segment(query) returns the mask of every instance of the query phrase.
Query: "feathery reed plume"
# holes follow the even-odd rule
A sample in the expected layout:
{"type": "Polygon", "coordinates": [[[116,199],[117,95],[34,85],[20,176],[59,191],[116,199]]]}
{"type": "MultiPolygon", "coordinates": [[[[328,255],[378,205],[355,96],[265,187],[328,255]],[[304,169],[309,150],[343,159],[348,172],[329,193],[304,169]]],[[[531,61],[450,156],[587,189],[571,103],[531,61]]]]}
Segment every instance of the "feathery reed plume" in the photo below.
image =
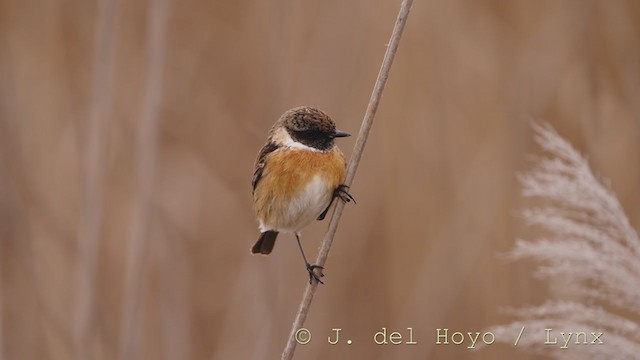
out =
{"type": "Polygon", "coordinates": [[[640,241],[637,232],[630,224],[621,205],[613,192],[601,183],[593,173],[586,159],[582,156],[548,124],[535,124],[536,142],[553,157],[537,159],[536,165],[532,171],[519,177],[523,187],[523,196],[544,200],[544,205],[525,210],[522,215],[528,224],[539,227],[545,231],[545,236],[535,241],[519,240],[508,256],[514,260],[528,258],[540,262],[535,275],[542,278],[561,278],[564,293],[572,298],[567,301],[550,301],[538,306],[507,310],[519,320],[510,324],[491,328],[497,341],[514,343],[513,339],[524,326],[526,331],[518,343],[519,347],[538,353],[544,353],[556,359],[635,359],[640,351],[640,324],[610,311],[616,309],[623,313],[640,315],[640,241]],[[570,339],[569,350],[557,351],[564,341],[560,336],[560,332],[586,332],[590,344],[593,338],[591,331],[603,333],[601,340],[605,343],[598,346],[584,344],[584,339],[570,339]],[[544,342],[553,342],[556,336],[560,338],[557,345],[550,346],[544,342]],[[552,329],[554,334],[549,337],[546,329],[552,329]]]}

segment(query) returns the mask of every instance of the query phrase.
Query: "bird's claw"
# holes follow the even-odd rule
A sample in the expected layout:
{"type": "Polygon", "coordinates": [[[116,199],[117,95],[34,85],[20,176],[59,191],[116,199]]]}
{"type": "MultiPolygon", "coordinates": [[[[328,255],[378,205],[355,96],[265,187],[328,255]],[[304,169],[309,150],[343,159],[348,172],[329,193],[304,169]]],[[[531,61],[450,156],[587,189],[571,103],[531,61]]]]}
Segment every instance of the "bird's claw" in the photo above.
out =
{"type": "Polygon", "coordinates": [[[319,265],[312,265],[307,263],[307,270],[309,274],[309,283],[311,284],[314,279],[321,284],[325,284],[320,279],[320,277],[324,277],[324,275],[321,270],[319,275],[313,270],[317,269],[321,269],[320,270],[324,269],[325,268],[319,265]]]}
{"type": "Polygon", "coordinates": [[[349,186],[345,185],[346,184],[342,184],[338,186],[334,192],[334,196],[340,198],[344,203],[348,202],[353,201],[355,205],[356,202],[352,195],[348,192],[349,186]]]}

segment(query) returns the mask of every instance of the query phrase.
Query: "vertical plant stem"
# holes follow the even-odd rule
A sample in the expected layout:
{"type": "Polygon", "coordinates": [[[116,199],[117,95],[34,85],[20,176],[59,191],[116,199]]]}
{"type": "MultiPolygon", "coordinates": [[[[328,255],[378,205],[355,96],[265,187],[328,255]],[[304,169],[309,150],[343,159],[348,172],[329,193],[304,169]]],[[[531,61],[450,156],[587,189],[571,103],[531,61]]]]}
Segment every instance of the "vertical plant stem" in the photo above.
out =
{"type": "Polygon", "coordinates": [[[163,91],[163,77],[166,49],[166,37],[168,10],[168,0],[154,0],[149,2],[149,13],[147,37],[148,49],[148,68],[145,89],[145,96],[137,136],[137,178],[132,228],[127,263],[127,270],[123,306],[123,317],[121,323],[119,358],[123,360],[137,358],[135,353],[138,335],[138,327],[140,317],[145,274],[149,250],[148,242],[151,213],[151,198],[153,193],[157,150],[157,139],[160,117],[160,108],[163,91]]]}
{"type": "Polygon", "coordinates": [[[76,359],[87,359],[87,344],[93,334],[92,326],[94,307],[95,282],[104,202],[105,144],[105,136],[106,118],[112,102],[114,83],[114,62],[116,54],[116,27],[119,0],[101,0],[95,34],[95,40],[92,82],[92,97],[89,113],[87,134],[85,146],[84,173],[84,209],[78,232],[78,256],[76,268],[75,303],[76,303],[73,324],[74,353],[76,359]]]}
{"type": "MultiPolygon", "coordinates": [[[[381,98],[399,43],[402,34],[412,5],[413,0],[403,0],[377,79],[370,99],[348,167],[345,183],[349,187],[354,178],[381,98]]],[[[318,283],[314,281],[306,287],[286,345],[282,355],[282,360],[289,360],[293,358],[297,342],[296,337],[297,331],[303,326],[309,311],[318,283]]],[[[329,227],[322,243],[317,259],[316,264],[324,266],[337,229],[338,224],[345,204],[341,201],[338,201],[334,210],[329,227]]]]}

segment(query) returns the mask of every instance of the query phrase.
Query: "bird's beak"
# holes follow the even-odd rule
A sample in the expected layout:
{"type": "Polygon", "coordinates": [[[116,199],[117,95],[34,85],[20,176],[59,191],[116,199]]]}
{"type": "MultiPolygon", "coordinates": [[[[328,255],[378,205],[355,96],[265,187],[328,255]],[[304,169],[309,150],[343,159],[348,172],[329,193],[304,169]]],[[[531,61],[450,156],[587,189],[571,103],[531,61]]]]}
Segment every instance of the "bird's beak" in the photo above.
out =
{"type": "Polygon", "coordinates": [[[337,130],[336,130],[334,134],[334,137],[348,137],[352,135],[348,133],[343,131],[337,130]]]}

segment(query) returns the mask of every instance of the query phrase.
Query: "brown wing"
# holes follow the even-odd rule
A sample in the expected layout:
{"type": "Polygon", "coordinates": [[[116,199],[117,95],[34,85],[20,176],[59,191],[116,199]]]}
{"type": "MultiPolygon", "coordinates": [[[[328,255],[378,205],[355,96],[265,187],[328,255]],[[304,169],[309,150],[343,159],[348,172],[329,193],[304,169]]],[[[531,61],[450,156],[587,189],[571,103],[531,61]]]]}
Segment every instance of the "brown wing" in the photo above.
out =
{"type": "Polygon", "coordinates": [[[280,147],[273,142],[269,142],[263,146],[258,155],[255,166],[254,173],[252,181],[252,192],[255,192],[256,186],[261,178],[266,162],[266,156],[280,147]]]}

